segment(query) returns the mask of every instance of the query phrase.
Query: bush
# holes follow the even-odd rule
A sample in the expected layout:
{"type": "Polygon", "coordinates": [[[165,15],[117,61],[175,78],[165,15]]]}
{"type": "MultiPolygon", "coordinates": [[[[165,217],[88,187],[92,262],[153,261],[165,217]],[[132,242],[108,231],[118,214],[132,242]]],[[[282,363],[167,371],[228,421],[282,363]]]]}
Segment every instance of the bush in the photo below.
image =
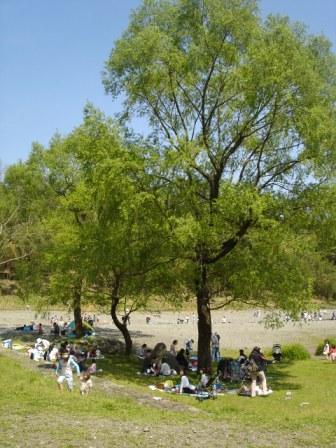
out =
{"type": "Polygon", "coordinates": [[[334,345],[336,346],[336,339],[335,337],[327,338],[329,337],[325,338],[323,342],[319,343],[316,349],[315,354],[315,355],[320,356],[324,355],[323,354],[323,350],[325,343],[326,340],[330,341],[329,342],[330,348],[333,344],[334,345]]]}
{"type": "Polygon", "coordinates": [[[288,361],[301,360],[305,360],[310,358],[310,355],[308,351],[305,347],[300,344],[291,344],[283,347],[282,350],[283,359],[288,361]]]}

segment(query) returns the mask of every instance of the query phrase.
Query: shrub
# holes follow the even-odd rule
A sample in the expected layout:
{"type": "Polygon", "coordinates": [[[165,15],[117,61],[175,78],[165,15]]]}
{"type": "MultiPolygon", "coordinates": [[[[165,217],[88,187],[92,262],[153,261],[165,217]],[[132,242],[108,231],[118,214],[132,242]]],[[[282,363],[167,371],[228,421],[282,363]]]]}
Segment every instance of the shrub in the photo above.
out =
{"type": "Polygon", "coordinates": [[[320,356],[324,355],[323,354],[323,350],[325,343],[326,340],[329,341],[330,348],[333,344],[334,345],[336,346],[336,338],[334,337],[329,337],[331,338],[326,337],[323,342],[319,343],[316,349],[315,354],[315,355],[320,356]]]}
{"type": "Polygon", "coordinates": [[[283,347],[282,350],[283,359],[288,361],[301,360],[305,360],[310,358],[310,355],[308,351],[305,347],[300,344],[290,344],[283,347]]]}

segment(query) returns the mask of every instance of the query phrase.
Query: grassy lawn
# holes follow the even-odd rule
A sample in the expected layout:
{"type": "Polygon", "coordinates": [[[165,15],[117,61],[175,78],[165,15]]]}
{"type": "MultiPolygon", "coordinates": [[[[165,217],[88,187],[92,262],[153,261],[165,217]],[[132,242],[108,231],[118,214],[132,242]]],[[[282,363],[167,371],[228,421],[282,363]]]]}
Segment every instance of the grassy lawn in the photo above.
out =
{"type": "Polygon", "coordinates": [[[1,446],[8,447],[43,445],[54,439],[56,447],[82,447],[84,438],[90,447],[129,446],[149,446],[153,437],[157,446],[170,446],[174,437],[179,441],[182,433],[186,438],[185,446],[226,446],[223,441],[217,445],[215,434],[230,435],[230,442],[227,446],[294,446],[336,446],[335,429],[336,420],[334,392],[336,373],[336,365],[319,359],[271,365],[268,371],[268,382],[274,392],[271,396],[252,399],[235,395],[227,395],[200,403],[191,397],[183,397],[148,391],[148,384],[154,384],[156,379],[137,375],[138,361],[133,358],[126,359],[122,356],[115,356],[100,361],[99,365],[104,371],[91,396],[81,397],[76,389],[73,393],[58,391],[54,376],[45,369],[28,367],[32,362],[18,356],[13,356],[2,350],[0,354],[0,424],[1,446]],[[155,406],[153,395],[159,395],[168,403],[168,407],[155,406]],[[98,383],[116,385],[111,391],[98,387],[98,383]],[[174,435],[170,431],[168,440],[164,435],[168,427],[174,428],[174,435]],[[126,395],[118,392],[118,388],[129,391],[126,395]],[[261,439],[255,440],[253,434],[262,434],[261,439]],[[243,428],[244,437],[237,435],[243,428]],[[43,430],[38,429],[43,418],[43,430]],[[148,397],[146,403],[142,402],[143,397],[148,397]]]}

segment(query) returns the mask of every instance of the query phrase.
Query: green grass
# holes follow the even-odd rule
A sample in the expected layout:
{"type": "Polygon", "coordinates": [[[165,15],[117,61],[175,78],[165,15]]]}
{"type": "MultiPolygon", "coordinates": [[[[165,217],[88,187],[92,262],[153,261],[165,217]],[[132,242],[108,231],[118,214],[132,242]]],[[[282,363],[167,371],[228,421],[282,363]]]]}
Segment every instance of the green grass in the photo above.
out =
{"type": "MultiPolygon", "coordinates": [[[[136,401],[136,394],[151,394],[147,386],[161,380],[137,375],[139,364],[137,358],[118,355],[99,361],[97,366],[105,371],[100,376],[106,381],[110,381],[135,392],[134,397],[120,395],[114,390],[109,394],[97,389],[89,396],[81,397],[77,390],[71,394],[66,391],[61,392],[57,389],[55,377],[31,370],[24,367],[21,360],[0,354],[0,369],[1,373],[0,392],[0,426],[7,435],[10,428],[9,414],[17,422],[26,422],[27,416],[39,418],[42,413],[52,421],[57,421],[57,428],[51,429],[51,433],[64,429],[64,446],[78,446],[71,444],[71,433],[67,432],[68,421],[78,420],[78,422],[91,421],[125,421],[144,425],[169,423],[173,425],[184,425],[193,421],[197,426],[198,421],[208,422],[209,427],[223,423],[252,430],[257,425],[260,432],[274,432],[280,437],[289,433],[299,434],[296,446],[326,446],[335,440],[334,431],[336,420],[334,395],[336,372],[336,364],[316,359],[276,364],[270,366],[267,373],[269,386],[275,391],[270,397],[252,399],[233,395],[220,396],[217,400],[210,400],[199,403],[192,397],[184,397],[165,395],[166,399],[199,409],[199,413],[189,415],[181,410],[162,410],[150,406],[150,399],[145,407],[136,401]]],[[[129,440],[130,446],[137,446],[138,441],[130,433],[129,440]]],[[[84,434],[84,429],[79,429],[79,434],[84,434]]],[[[18,446],[14,443],[2,446],[18,446]]]]}

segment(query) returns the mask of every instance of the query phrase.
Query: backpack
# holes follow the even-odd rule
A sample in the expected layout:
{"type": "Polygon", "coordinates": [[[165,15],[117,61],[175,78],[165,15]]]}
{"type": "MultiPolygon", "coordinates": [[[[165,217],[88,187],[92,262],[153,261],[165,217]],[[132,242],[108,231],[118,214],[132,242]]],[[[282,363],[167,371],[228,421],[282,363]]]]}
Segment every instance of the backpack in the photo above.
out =
{"type": "Polygon", "coordinates": [[[253,359],[251,359],[246,362],[246,368],[249,373],[255,373],[259,371],[259,367],[255,360],[253,359]]]}

